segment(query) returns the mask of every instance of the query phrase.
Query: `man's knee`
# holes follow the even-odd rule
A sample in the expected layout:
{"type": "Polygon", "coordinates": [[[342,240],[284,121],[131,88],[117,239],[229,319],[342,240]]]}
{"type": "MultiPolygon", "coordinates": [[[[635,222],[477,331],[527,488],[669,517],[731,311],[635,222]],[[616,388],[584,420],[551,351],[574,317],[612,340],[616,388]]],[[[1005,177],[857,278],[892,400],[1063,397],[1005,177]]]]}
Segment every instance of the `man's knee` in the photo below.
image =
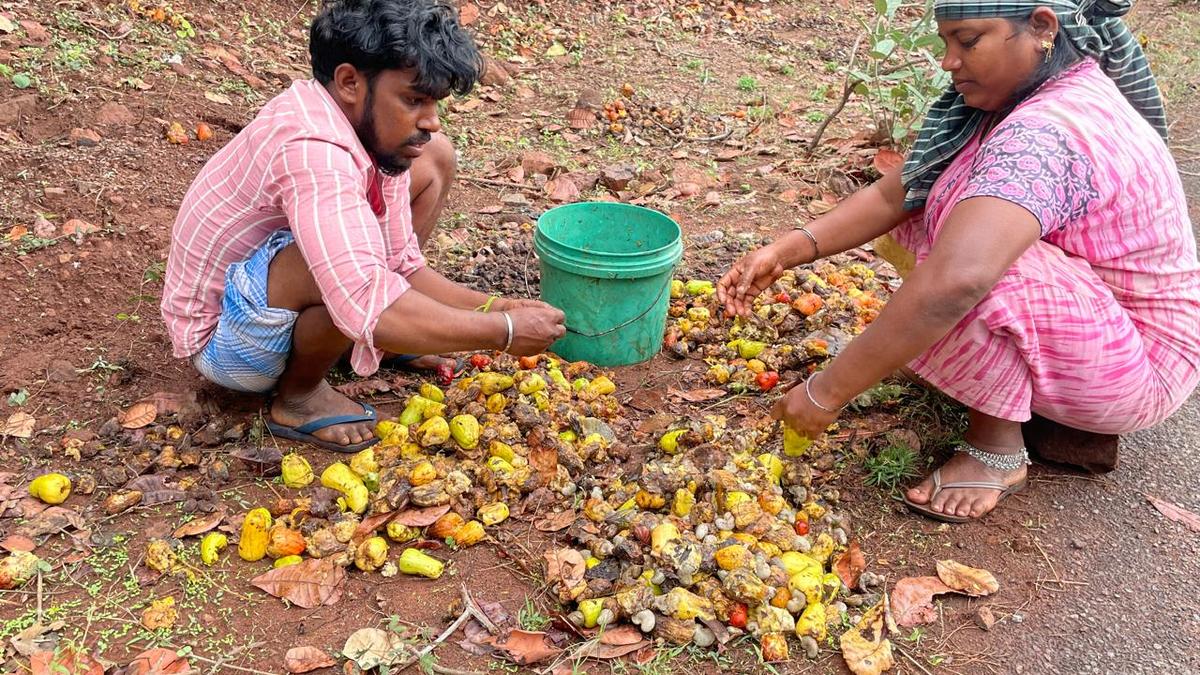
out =
{"type": "Polygon", "coordinates": [[[431,140],[425,147],[426,155],[430,162],[432,172],[444,185],[452,181],[456,173],[457,165],[456,152],[452,142],[444,133],[438,132],[432,136],[431,140]]]}

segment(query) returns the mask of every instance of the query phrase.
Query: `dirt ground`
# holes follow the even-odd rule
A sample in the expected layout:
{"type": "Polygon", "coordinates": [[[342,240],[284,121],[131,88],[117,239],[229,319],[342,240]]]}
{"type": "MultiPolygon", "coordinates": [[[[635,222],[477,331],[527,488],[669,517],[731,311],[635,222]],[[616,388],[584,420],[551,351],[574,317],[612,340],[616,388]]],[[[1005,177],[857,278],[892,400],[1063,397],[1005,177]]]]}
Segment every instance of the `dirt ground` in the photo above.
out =
{"type": "MultiPolygon", "coordinates": [[[[307,77],[306,28],[314,4],[196,0],[172,3],[161,23],[117,2],[70,0],[54,4],[19,0],[0,4],[0,63],[12,70],[0,80],[0,331],[0,420],[20,410],[37,418],[32,440],[0,439],[0,460],[19,486],[48,467],[93,474],[98,491],[66,502],[85,516],[86,529],[42,543],[37,553],[53,565],[40,587],[0,592],[0,645],[42,615],[65,622],[62,638],[118,665],[149,647],[186,648],[205,672],[279,672],[286,649],[304,643],[338,654],[348,634],[363,626],[400,624],[438,634],[454,616],[460,585],[515,614],[528,601],[546,613],[557,610],[539,575],[541,552],[556,540],[519,520],[504,525],[501,542],[455,552],[450,573],[437,582],[351,574],[341,603],[312,610],[284,606],[246,583],[261,570],[235,559],[197,585],[139,575],[145,542],[196,516],[181,503],[139,508],[109,518],[99,510],[99,501],[138,472],[137,448],[109,448],[79,461],[66,458],[58,439],[75,430],[95,431],[132,403],[160,391],[192,396],[238,447],[248,446],[262,400],[221,393],[172,356],[157,308],[171,223],[185,190],[203,163],[293,79],[307,77]],[[179,597],[181,618],[174,629],[145,630],[137,620],[150,600],[169,594],[179,597]],[[192,136],[185,146],[165,140],[174,121],[192,136]],[[203,121],[215,136],[200,142],[193,131],[203,121]],[[20,225],[35,236],[7,236],[20,225]]],[[[842,89],[837,65],[846,61],[866,8],[848,0],[757,2],[516,0],[475,2],[481,13],[472,26],[499,67],[475,94],[447,103],[443,121],[460,154],[458,183],[428,257],[463,282],[520,295],[537,289],[514,255],[502,255],[526,223],[554,204],[538,178],[514,173],[528,152],[542,152],[571,175],[594,175],[613,165],[633,166],[643,187],[618,196],[670,212],[688,235],[683,276],[716,278],[741,251],[821,210],[809,203],[837,199],[875,176],[868,112],[853,102],[829,127],[823,143],[811,157],[804,149],[842,89]],[[638,134],[571,127],[573,108],[600,107],[619,98],[648,115],[652,105],[684,114],[689,138],[655,124],[638,134]]],[[[982,523],[950,527],[909,516],[892,493],[863,483],[864,469],[850,448],[839,460],[841,500],[872,571],[894,580],[930,572],[936,559],[952,558],[993,571],[1003,587],[996,597],[940,601],[938,621],[897,639],[899,673],[1200,672],[1200,625],[1194,579],[1200,578],[1200,538],[1152,509],[1146,494],[1200,511],[1200,476],[1192,460],[1200,450],[1200,406],[1194,400],[1162,427],[1124,439],[1121,469],[1101,478],[1035,465],[1030,489],[982,523]],[[986,632],[974,618],[984,604],[998,621],[986,632]]],[[[1173,144],[1187,183],[1194,221],[1200,214],[1200,121],[1194,101],[1200,86],[1200,11],[1194,2],[1142,1],[1129,21],[1145,38],[1171,107],[1173,144]]],[[[658,357],[648,365],[617,370],[616,379],[635,420],[658,408],[684,416],[698,410],[665,398],[667,387],[702,387],[703,361],[658,357]]],[[[580,672],[760,672],[766,668],[744,644],[718,657],[695,650],[661,650],[645,663],[585,662],[580,672]]],[[[235,510],[283,495],[281,487],[233,462],[226,482],[192,472],[235,510]]],[[[931,437],[954,409],[924,398],[901,409],[863,417],[861,429],[902,426],[931,437]]],[[[436,651],[439,666],[488,672],[518,668],[461,651],[454,637],[436,651]]],[[[770,667],[779,672],[844,672],[842,660],[832,643],[813,662],[800,657],[770,667]]],[[[403,395],[382,395],[376,402],[385,414],[399,413],[403,395]]],[[[583,199],[612,196],[592,182],[581,189],[583,199]]],[[[314,467],[333,460],[332,454],[305,449],[314,467]]],[[[17,519],[0,517],[0,534],[9,534],[17,519]]],[[[25,668],[28,659],[11,658],[7,668],[25,668]]]]}

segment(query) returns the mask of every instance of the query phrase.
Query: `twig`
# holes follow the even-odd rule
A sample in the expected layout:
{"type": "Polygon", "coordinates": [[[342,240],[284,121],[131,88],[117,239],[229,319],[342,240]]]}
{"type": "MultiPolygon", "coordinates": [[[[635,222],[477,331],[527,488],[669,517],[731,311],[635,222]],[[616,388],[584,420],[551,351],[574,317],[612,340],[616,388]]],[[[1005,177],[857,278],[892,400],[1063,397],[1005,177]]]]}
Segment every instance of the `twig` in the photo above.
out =
{"type": "Polygon", "coordinates": [[[536,193],[541,192],[536,188],[526,184],[504,181],[461,175],[457,179],[469,182],[495,187],[507,187],[536,193]]]}
{"type": "Polygon", "coordinates": [[[40,565],[37,572],[37,600],[36,619],[38,624],[42,624],[43,618],[43,577],[40,565]]]}
{"type": "Polygon", "coordinates": [[[1061,576],[1047,554],[1036,536],[1032,536],[1033,541],[1046,562],[1055,578],[1055,582],[1062,582],[1061,576]]]}
{"type": "MultiPolygon", "coordinates": [[[[186,658],[190,658],[212,665],[257,675],[276,675],[278,674],[252,668],[235,665],[212,659],[191,652],[187,654],[186,658]]],[[[182,648],[170,643],[163,643],[163,645],[178,652],[182,648]]]]}
{"type": "Polygon", "coordinates": [[[436,639],[416,653],[413,657],[399,666],[395,672],[402,672],[418,662],[461,628],[468,619],[473,618],[480,622],[490,633],[496,634],[498,629],[477,606],[471,597],[464,584],[461,588],[461,595],[464,607],[462,612],[449,627],[440,634],[436,639]]]}
{"type": "Polygon", "coordinates": [[[906,659],[926,675],[932,675],[932,673],[897,645],[893,641],[893,646],[897,652],[901,654],[906,659]]]}

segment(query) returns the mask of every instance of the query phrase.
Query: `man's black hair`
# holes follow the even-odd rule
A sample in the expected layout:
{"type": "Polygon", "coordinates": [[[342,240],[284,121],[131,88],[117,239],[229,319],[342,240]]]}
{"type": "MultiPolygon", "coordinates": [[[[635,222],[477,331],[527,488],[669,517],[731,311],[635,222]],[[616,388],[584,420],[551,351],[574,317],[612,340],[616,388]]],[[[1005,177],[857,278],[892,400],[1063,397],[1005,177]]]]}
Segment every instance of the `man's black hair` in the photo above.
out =
{"type": "Polygon", "coordinates": [[[372,79],[383,69],[416,69],[415,89],[422,93],[439,98],[451,92],[461,95],[468,93],[480,77],[483,67],[482,58],[472,38],[459,23],[457,10],[440,0],[332,0],[327,2],[313,22],[310,31],[310,53],[314,77],[323,84],[331,83],[336,68],[343,63],[351,64],[372,79]]]}

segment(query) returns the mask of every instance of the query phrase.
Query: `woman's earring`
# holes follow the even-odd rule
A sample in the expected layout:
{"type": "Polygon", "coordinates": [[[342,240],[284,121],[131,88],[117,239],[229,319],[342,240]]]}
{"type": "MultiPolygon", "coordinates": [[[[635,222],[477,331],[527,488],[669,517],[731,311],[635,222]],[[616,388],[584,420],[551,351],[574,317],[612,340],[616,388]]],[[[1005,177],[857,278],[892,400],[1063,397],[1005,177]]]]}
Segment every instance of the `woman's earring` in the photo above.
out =
{"type": "Polygon", "coordinates": [[[1041,45],[1044,51],[1044,58],[1047,63],[1051,60],[1054,49],[1054,45],[1053,41],[1049,40],[1042,40],[1041,45]]]}

